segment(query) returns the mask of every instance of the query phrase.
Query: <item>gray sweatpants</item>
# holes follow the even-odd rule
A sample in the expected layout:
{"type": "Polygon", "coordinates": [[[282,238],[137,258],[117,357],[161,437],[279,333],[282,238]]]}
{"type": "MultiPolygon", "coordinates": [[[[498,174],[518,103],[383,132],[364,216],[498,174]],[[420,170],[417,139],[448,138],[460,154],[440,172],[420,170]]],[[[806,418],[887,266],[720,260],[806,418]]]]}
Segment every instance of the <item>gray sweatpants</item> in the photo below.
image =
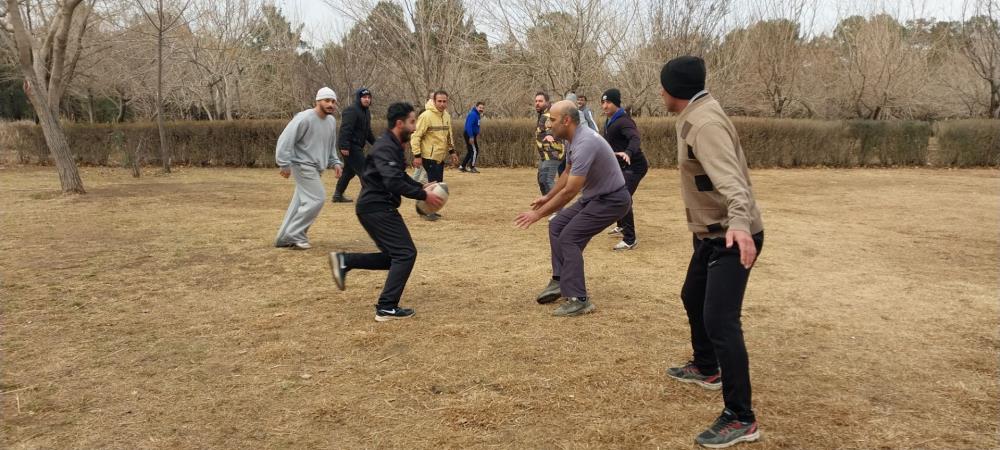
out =
{"type": "Polygon", "coordinates": [[[276,238],[276,246],[280,247],[294,243],[309,242],[306,233],[320,212],[325,199],[325,189],[320,177],[321,172],[317,168],[307,165],[292,164],[290,168],[296,184],[295,190],[289,206],[276,238]]]}
{"type": "Polygon", "coordinates": [[[558,169],[561,163],[561,160],[540,160],[538,166],[537,179],[542,196],[548,194],[555,186],[558,175],[558,169]]]}
{"type": "Polygon", "coordinates": [[[571,206],[560,211],[556,217],[549,223],[549,235],[553,275],[560,277],[560,290],[564,297],[587,297],[585,281],[583,251],[591,238],[624,216],[631,206],[631,197],[624,185],[620,190],[585,201],[581,199],[571,206]]]}

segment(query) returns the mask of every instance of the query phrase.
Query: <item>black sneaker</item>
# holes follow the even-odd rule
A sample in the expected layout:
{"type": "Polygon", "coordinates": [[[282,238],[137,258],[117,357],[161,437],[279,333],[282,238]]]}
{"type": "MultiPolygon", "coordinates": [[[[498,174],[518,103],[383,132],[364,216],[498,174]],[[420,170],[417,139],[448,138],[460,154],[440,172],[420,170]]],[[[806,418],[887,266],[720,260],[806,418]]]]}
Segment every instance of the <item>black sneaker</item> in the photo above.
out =
{"type": "Polygon", "coordinates": [[[331,252],[329,255],[329,263],[334,282],[341,291],[345,290],[345,280],[347,271],[344,262],[344,254],[340,252],[331,252]]]}
{"type": "Polygon", "coordinates": [[[387,309],[376,308],[375,320],[378,322],[384,322],[388,321],[408,318],[413,316],[416,312],[412,309],[398,307],[387,309]]]}
{"type": "Polygon", "coordinates": [[[704,375],[691,360],[683,366],[667,368],[666,374],[670,377],[683,382],[696,384],[708,390],[718,390],[722,388],[721,373],[720,371],[713,375],[704,375]]]}
{"type": "Polygon", "coordinates": [[[695,442],[703,447],[716,449],[729,447],[737,444],[741,442],[753,442],[760,439],[760,433],[756,421],[748,422],[739,421],[736,414],[731,411],[726,409],[709,428],[696,437],[695,442]]]}
{"type": "Polygon", "coordinates": [[[353,199],[350,198],[342,195],[334,195],[332,199],[333,204],[334,203],[352,203],[353,199]]]}

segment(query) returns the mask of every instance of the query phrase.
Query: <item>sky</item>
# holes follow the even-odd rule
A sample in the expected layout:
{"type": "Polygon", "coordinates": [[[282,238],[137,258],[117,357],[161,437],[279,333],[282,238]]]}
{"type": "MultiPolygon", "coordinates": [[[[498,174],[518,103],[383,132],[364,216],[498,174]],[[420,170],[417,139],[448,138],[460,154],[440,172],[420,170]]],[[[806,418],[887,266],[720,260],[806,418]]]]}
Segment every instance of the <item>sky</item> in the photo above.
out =
{"type": "MultiPolygon", "coordinates": [[[[906,19],[914,17],[934,18],[938,20],[954,20],[962,17],[963,6],[970,0],[842,0],[836,1],[824,0],[815,0],[818,5],[814,22],[814,31],[823,32],[831,30],[840,18],[857,13],[868,13],[874,7],[896,12],[895,16],[906,19]]],[[[305,25],[304,38],[316,47],[332,40],[336,40],[349,29],[351,24],[349,20],[339,15],[327,2],[350,1],[352,0],[274,0],[292,23],[305,25]]],[[[782,3],[782,0],[734,0],[734,8],[740,10],[757,2],[765,2],[771,4],[782,3]]]]}

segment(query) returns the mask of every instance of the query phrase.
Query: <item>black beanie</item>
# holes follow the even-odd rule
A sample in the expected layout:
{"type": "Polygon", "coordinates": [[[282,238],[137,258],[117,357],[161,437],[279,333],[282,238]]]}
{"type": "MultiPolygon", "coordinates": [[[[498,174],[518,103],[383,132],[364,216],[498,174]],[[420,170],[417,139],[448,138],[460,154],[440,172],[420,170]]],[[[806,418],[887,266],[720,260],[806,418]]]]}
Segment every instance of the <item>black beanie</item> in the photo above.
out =
{"type": "Polygon", "coordinates": [[[613,103],[617,107],[621,107],[621,92],[617,89],[613,88],[604,92],[602,96],[602,101],[607,101],[613,103]]]}
{"type": "Polygon", "coordinates": [[[705,88],[706,69],[703,58],[692,56],[682,56],[671,60],[664,65],[661,71],[660,77],[663,88],[673,97],[684,100],[689,100],[697,93],[705,88]]]}

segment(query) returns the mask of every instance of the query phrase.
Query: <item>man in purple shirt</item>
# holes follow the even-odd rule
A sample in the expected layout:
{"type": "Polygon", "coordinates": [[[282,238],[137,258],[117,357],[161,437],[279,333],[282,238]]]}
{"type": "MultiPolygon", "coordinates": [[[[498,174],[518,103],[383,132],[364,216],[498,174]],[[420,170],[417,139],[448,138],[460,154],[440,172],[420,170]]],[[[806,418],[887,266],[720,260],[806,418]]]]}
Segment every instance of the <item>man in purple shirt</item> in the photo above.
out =
{"type": "Polygon", "coordinates": [[[558,211],[558,215],[548,224],[553,274],[552,279],[536,300],[544,304],[566,297],[567,301],[553,312],[557,316],[574,316],[592,312],[595,307],[588,296],[585,284],[583,250],[592,237],[623,217],[631,206],[631,198],[617,160],[609,144],[598,134],[586,126],[580,126],[580,115],[575,103],[563,100],[552,106],[549,119],[553,135],[568,142],[567,151],[567,169],[558,179],[554,188],[531,204],[532,210],[518,214],[514,224],[524,230],[539,219],[558,211]],[[579,193],[581,198],[570,207],[560,210],[579,193]]]}

